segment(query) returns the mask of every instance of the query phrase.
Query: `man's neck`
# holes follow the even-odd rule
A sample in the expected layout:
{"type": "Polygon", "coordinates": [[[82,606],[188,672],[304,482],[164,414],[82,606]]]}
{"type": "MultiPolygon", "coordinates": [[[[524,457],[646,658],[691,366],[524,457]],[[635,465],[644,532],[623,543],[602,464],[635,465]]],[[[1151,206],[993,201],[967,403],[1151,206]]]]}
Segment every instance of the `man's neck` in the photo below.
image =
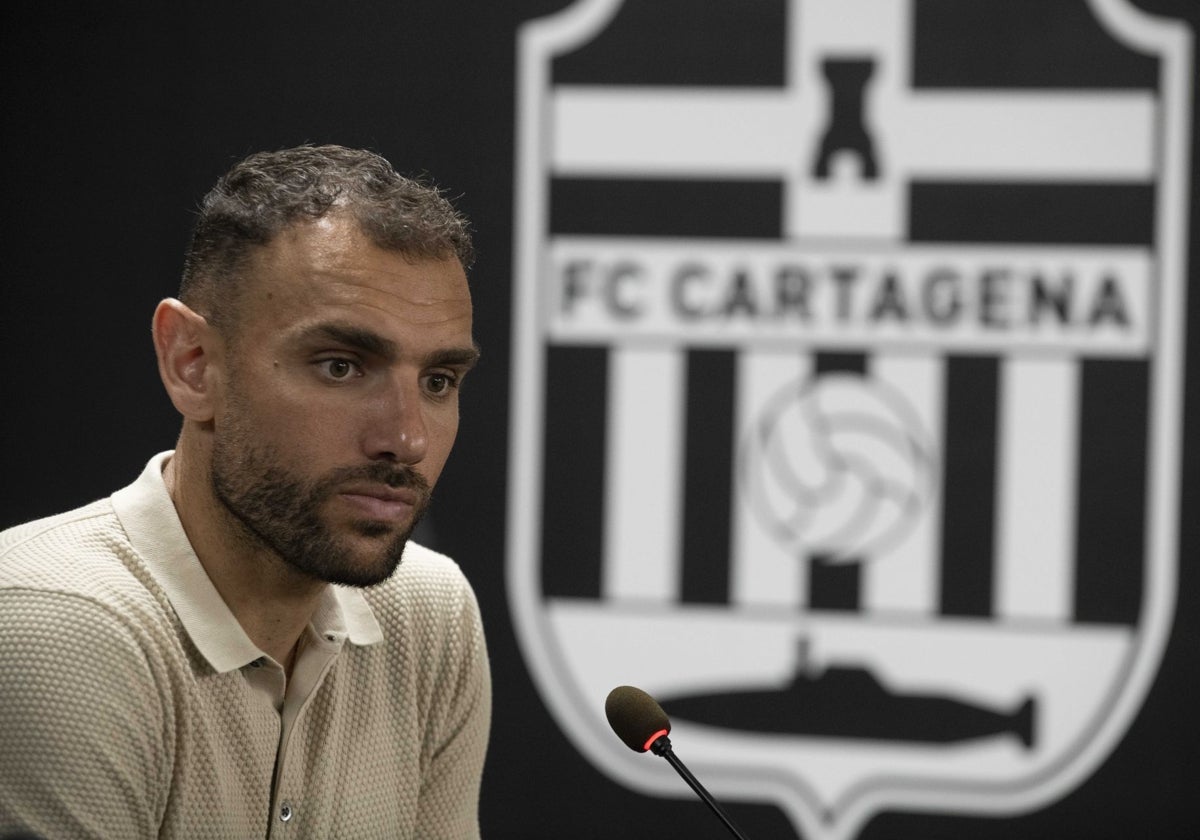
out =
{"type": "Polygon", "coordinates": [[[290,567],[266,547],[243,536],[245,528],[214,496],[207,471],[207,459],[193,457],[182,442],[165,467],[164,480],[187,536],[201,564],[220,595],[251,640],[264,652],[283,665],[290,676],[297,644],[316,609],[327,584],[290,567]]]}

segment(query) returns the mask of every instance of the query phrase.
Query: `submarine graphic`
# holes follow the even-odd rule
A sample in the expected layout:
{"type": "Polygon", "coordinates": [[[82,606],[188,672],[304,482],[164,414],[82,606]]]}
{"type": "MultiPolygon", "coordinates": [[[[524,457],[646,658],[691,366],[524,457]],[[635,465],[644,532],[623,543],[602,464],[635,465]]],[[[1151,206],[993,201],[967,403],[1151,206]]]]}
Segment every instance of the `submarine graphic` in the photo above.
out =
{"type": "Polygon", "coordinates": [[[1027,749],[1035,747],[1035,697],[1027,696],[1010,711],[996,710],[946,696],[930,694],[901,694],[890,691],[869,670],[859,667],[831,666],[814,675],[802,666],[787,688],[660,697],[660,703],[674,721],[682,720],[744,731],[927,743],[950,743],[997,736],[1013,736],[1027,749]]]}

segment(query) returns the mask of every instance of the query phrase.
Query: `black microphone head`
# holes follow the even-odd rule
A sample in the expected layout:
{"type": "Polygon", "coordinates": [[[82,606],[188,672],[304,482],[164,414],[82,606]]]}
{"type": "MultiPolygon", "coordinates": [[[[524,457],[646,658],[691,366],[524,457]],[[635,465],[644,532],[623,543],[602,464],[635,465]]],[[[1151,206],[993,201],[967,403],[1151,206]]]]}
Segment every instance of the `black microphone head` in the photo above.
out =
{"type": "Polygon", "coordinates": [[[644,752],[650,749],[651,744],[660,737],[670,732],[670,722],[664,710],[649,694],[633,686],[619,686],[609,693],[605,705],[606,716],[613,730],[624,743],[636,752],[644,752]]]}

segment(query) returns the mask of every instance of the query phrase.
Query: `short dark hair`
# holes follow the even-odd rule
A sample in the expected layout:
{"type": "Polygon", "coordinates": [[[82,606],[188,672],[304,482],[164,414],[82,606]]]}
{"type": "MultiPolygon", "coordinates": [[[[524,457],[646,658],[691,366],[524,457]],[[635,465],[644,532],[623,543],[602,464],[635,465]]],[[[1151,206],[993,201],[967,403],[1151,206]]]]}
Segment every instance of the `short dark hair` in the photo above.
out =
{"type": "Polygon", "coordinates": [[[468,223],[436,187],[398,174],[387,160],[372,152],[333,145],[307,146],[253,154],[234,165],[203,198],[186,255],[179,295],[182,301],[208,318],[218,328],[232,326],[238,291],[237,277],[253,248],[268,245],[280,232],[299,222],[318,219],[332,212],[346,212],[357,221],[360,228],[377,246],[416,257],[442,259],[457,258],[466,270],[473,262],[474,252],[468,223]]]}

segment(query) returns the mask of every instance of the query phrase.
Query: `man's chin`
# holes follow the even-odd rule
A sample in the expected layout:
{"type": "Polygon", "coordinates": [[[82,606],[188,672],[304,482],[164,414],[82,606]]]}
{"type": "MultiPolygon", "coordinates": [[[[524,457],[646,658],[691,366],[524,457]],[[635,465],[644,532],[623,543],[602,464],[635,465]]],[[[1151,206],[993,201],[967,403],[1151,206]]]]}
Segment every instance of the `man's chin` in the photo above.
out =
{"type": "Polygon", "coordinates": [[[353,524],[354,534],[371,539],[377,539],[381,540],[394,537],[399,532],[407,534],[406,529],[398,529],[392,524],[376,521],[361,521],[353,524]]]}
{"type": "Polygon", "coordinates": [[[391,577],[400,563],[408,538],[408,531],[398,534],[391,528],[372,528],[368,530],[356,529],[354,533],[343,535],[324,551],[303,553],[288,560],[289,565],[316,580],[347,586],[363,588],[379,584],[391,577]]]}
{"type": "Polygon", "coordinates": [[[363,568],[334,570],[330,575],[323,578],[324,582],[351,588],[366,589],[382,584],[392,576],[399,564],[391,564],[385,569],[377,569],[363,568]]]}
{"type": "Polygon", "coordinates": [[[391,577],[399,566],[400,558],[389,559],[357,562],[352,561],[332,567],[309,572],[323,582],[358,588],[368,588],[382,583],[391,577]]]}

